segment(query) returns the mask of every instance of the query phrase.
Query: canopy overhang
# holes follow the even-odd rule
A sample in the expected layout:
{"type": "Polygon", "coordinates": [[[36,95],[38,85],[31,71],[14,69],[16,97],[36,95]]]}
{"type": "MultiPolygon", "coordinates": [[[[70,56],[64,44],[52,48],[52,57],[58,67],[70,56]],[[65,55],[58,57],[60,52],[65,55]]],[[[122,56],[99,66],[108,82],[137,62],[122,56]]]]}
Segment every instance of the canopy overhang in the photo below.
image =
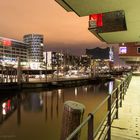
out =
{"type": "Polygon", "coordinates": [[[131,1],[121,0],[114,1],[114,0],[76,0],[55,0],[62,6],[63,4],[63,6],[67,11],[71,11],[75,12],[78,16],[88,16],[91,14],[104,13],[114,11],[122,10],[125,12],[125,16],[127,29],[126,31],[122,31],[103,33],[97,33],[91,29],[88,29],[101,40],[106,42],[109,43],[113,43],[132,42],[140,42],[140,9],[139,4],[140,6],[140,0],[135,0],[131,1]]]}

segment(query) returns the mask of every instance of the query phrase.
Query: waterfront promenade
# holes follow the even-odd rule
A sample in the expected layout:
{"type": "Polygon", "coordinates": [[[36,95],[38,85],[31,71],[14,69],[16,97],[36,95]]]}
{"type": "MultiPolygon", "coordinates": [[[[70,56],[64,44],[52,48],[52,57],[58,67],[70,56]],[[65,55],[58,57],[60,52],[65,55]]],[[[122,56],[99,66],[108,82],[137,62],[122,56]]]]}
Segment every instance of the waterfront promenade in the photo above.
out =
{"type": "Polygon", "coordinates": [[[112,129],[111,127],[112,133],[112,140],[140,140],[140,76],[133,76],[128,89],[126,95],[124,99],[122,108],[119,109],[119,119],[115,119],[112,124],[112,129]]]}

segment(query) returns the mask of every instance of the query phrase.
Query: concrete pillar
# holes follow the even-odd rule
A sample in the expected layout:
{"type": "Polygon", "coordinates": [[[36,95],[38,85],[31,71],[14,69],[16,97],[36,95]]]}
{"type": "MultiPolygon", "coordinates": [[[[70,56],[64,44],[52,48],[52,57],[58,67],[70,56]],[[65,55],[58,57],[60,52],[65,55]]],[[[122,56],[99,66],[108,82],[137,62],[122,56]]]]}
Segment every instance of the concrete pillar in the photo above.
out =
{"type": "Polygon", "coordinates": [[[21,73],[20,60],[19,56],[17,59],[18,63],[17,74],[17,83],[20,84],[21,84],[21,80],[22,79],[21,75],[22,77],[21,73]]]}
{"type": "MultiPolygon", "coordinates": [[[[77,102],[71,101],[66,101],[64,104],[64,108],[62,122],[61,136],[61,140],[65,140],[80,124],[82,122],[83,116],[85,110],[85,106],[84,105],[77,102]]],[[[80,134],[80,133],[76,134],[72,139],[73,140],[79,140],[80,134]]]]}

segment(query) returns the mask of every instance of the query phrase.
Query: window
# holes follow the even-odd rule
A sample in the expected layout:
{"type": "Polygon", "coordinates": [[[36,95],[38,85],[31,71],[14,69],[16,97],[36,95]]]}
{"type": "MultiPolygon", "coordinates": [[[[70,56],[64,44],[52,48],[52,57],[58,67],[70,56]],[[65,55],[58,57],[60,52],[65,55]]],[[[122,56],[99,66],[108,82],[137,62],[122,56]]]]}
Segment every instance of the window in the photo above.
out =
{"type": "Polygon", "coordinates": [[[139,53],[140,55],[140,47],[137,48],[137,53],[139,53]]]}

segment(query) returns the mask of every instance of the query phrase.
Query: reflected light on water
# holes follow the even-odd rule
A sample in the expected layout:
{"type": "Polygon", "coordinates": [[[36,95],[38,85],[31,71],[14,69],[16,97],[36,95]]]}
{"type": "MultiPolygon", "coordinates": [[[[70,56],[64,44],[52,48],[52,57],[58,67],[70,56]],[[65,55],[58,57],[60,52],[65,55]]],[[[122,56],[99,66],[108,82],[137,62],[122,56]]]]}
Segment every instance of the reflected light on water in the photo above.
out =
{"type": "Polygon", "coordinates": [[[6,115],[6,108],[5,110],[6,106],[6,103],[3,103],[2,106],[3,109],[2,112],[3,115],[6,115]]]}
{"type": "Polygon", "coordinates": [[[58,93],[59,99],[61,98],[62,90],[60,89],[58,89],[58,93]]]}
{"type": "MultiPolygon", "coordinates": [[[[62,119],[63,112],[64,106],[64,102],[68,100],[72,100],[83,104],[87,107],[85,111],[84,116],[85,117],[92,111],[104,100],[107,95],[108,97],[108,89],[110,93],[111,93],[113,89],[113,81],[111,84],[111,82],[104,85],[89,85],[85,86],[73,87],[61,89],[54,89],[50,91],[47,90],[43,91],[35,91],[37,90],[31,91],[23,91],[19,94],[11,97],[5,98],[3,100],[0,104],[0,125],[2,126],[0,130],[5,134],[9,133],[12,127],[13,134],[14,133],[17,137],[13,140],[29,140],[33,139],[34,140],[38,140],[38,136],[42,140],[48,139],[49,140],[60,140],[61,130],[61,126],[63,122],[62,119]],[[11,109],[9,112],[2,112],[4,108],[5,110],[9,109],[7,108],[11,109]],[[15,124],[11,126],[12,123],[17,121],[18,128],[15,124]],[[10,108],[9,107],[9,99],[11,104],[10,108]],[[6,103],[7,105],[3,104],[6,103]],[[42,131],[37,131],[40,130],[42,131]]],[[[101,117],[104,110],[103,109],[99,115],[99,119],[101,117]]]]}
{"type": "Polygon", "coordinates": [[[75,88],[75,96],[79,95],[78,94],[78,90],[79,89],[75,88]]]}
{"type": "Polygon", "coordinates": [[[85,86],[84,91],[87,92],[87,87],[86,88],[85,86]]]}
{"type": "Polygon", "coordinates": [[[47,94],[47,96],[52,96],[52,91],[48,91],[47,94]]]}
{"type": "Polygon", "coordinates": [[[110,81],[109,84],[109,88],[108,91],[109,89],[109,94],[111,94],[113,90],[113,81],[110,81]]]}

